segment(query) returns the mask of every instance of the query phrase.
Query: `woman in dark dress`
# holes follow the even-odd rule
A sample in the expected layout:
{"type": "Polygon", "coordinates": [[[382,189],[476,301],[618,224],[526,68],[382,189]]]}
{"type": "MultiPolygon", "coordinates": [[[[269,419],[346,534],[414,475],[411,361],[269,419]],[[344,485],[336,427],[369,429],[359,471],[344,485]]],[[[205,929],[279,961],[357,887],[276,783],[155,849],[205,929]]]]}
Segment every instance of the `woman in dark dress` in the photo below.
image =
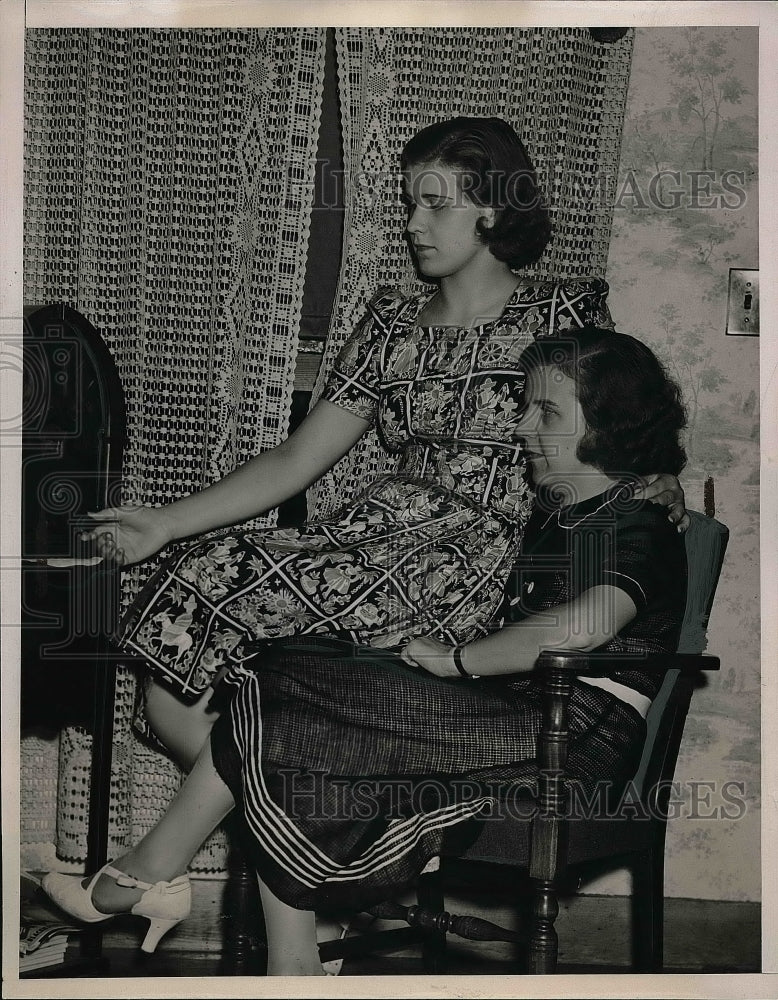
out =
{"type": "MultiPolygon", "coordinates": [[[[678,392],[650,350],[634,338],[588,327],[568,340],[539,342],[526,353],[528,407],[518,426],[532,463],[539,497],[494,626],[487,634],[459,647],[428,637],[411,640],[397,658],[335,641],[283,640],[255,670],[249,664],[235,677],[236,695],[211,735],[212,760],[240,805],[258,848],[258,869],[286,899],[311,909],[389,899],[424,867],[452,826],[484,812],[499,797],[534,785],[536,744],[541,722],[541,684],[532,671],[540,649],[592,649],[631,656],[676,650],[686,599],[685,543],[656,505],[635,498],[636,487],[654,461],[680,472],[686,458],[678,439],[686,418],[678,392]]],[[[576,682],[570,713],[569,775],[589,794],[597,782],[626,783],[634,774],[645,734],[644,719],[659,682],[637,670],[623,670],[610,679],[588,678],[576,682]]]]}
{"type": "MultiPolygon", "coordinates": [[[[678,391],[649,349],[629,336],[589,327],[569,339],[540,342],[523,357],[528,375],[525,411],[516,426],[532,465],[538,501],[494,628],[468,644],[449,644],[430,636],[410,640],[400,654],[363,647],[337,639],[293,637],[271,643],[257,662],[238,665],[224,683],[231,696],[193,770],[160,823],[127,855],[83,885],[76,876],[48,875],[43,886],[72,915],[98,920],[137,904],[159,932],[183,917],[185,867],[213,826],[237,803],[252,839],[268,935],[270,975],[322,974],[317,955],[315,912],[336,907],[361,908],[406,888],[434,857],[452,831],[469,837],[495,804],[532,786],[536,775],[535,745],[540,726],[540,686],[532,668],[543,647],[634,653],[675,650],[684,609],[686,572],[683,540],[659,507],[634,495],[654,461],[680,473],[685,458],[678,436],[686,420],[678,391]],[[147,911],[163,900],[156,925],[147,911]]],[[[634,774],[645,732],[644,715],[656,689],[636,671],[624,671],[611,680],[577,680],[570,704],[570,774],[586,791],[602,780],[618,786],[634,774]]]]}

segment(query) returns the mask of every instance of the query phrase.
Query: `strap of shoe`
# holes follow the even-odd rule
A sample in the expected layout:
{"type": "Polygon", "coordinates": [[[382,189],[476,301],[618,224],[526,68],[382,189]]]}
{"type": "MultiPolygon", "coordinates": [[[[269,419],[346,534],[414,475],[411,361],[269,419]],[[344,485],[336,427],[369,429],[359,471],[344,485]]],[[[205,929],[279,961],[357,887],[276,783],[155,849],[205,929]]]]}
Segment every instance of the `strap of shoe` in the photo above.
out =
{"type": "Polygon", "coordinates": [[[101,872],[107,874],[113,878],[117,885],[124,887],[134,887],[146,891],[153,890],[160,893],[173,891],[177,892],[187,888],[188,884],[188,875],[178,876],[170,881],[161,880],[153,884],[141,880],[122,872],[111,865],[106,865],[101,872]]]}
{"type": "Polygon", "coordinates": [[[125,887],[133,887],[148,890],[153,888],[152,884],[128,875],[108,864],[101,872],[112,877],[117,885],[125,887]]]}

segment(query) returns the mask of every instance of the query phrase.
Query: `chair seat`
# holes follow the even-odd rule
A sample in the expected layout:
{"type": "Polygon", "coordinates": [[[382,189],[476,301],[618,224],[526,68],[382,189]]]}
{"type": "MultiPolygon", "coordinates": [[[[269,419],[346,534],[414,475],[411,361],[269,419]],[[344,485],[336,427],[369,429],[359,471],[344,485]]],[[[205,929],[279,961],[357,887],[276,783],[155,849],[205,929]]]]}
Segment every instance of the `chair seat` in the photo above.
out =
{"type": "MultiPolygon", "coordinates": [[[[652,818],[641,804],[626,801],[605,815],[597,814],[594,805],[594,815],[571,819],[567,826],[567,859],[569,866],[644,851],[651,846],[654,829],[652,818]]],[[[525,868],[529,867],[532,821],[537,811],[537,802],[532,796],[526,796],[511,804],[511,814],[488,819],[484,822],[476,839],[463,851],[460,842],[444,843],[440,856],[525,868]]]]}

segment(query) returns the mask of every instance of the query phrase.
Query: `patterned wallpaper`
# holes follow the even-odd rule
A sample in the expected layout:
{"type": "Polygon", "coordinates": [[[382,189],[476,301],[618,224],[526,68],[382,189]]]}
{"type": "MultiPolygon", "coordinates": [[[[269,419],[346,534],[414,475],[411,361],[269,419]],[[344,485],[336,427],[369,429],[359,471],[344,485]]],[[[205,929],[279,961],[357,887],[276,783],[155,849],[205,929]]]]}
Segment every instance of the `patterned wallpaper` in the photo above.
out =
{"type": "Polygon", "coordinates": [[[668,828],[666,891],[669,896],[741,900],[760,899],[760,642],[759,597],[759,337],[726,335],[729,268],[758,269],[757,89],[758,33],[756,27],[637,29],[634,50],[607,276],[611,286],[610,305],[618,329],[643,339],[662,356],[682,385],[690,417],[686,445],[690,460],[682,478],[688,506],[702,511],[704,479],[714,477],[716,516],[730,528],[730,542],[708,632],[708,651],[721,656],[722,670],[694,695],[678,769],[677,817],[668,828]]]}

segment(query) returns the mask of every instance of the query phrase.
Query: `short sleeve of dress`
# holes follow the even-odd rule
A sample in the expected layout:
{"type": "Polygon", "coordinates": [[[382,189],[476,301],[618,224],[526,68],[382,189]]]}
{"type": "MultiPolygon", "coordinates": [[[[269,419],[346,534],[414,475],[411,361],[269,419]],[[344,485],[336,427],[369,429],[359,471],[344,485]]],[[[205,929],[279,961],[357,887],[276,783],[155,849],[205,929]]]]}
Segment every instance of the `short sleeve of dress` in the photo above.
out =
{"type": "Polygon", "coordinates": [[[585,325],[591,325],[606,329],[614,329],[614,324],[607,301],[609,292],[609,284],[602,278],[592,278],[585,282],[584,292],[579,305],[579,314],[585,325]]]}
{"type": "Polygon", "coordinates": [[[603,542],[607,536],[607,544],[598,545],[600,557],[580,561],[585,568],[582,591],[598,585],[610,585],[625,591],[632,599],[639,613],[664,597],[674,582],[667,577],[679,568],[677,548],[679,544],[677,533],[667,520],[663,510],[647,502],[640,509],[620,517],[607,534],[602,536],[603,542]]]}
{"type": "Polygon", "coordinates": [[[548,315],[543,317],[546,321],[540,329],[535,330],[535,336],[550,336],[562,334],[586,326],[596,326],[600,328],[614,330],[614,324],[608,305],[609,284],[603,279],[596,277],[559,281],[554,285],[548,315]]]}
{"type": "Polygon", "coordinates": [[[375,415],[381,372],[380,368],[383,344],[390,329],[392,319],[406,299],[397,289],[385,288],[379,290],[369,302],[366,312],[339,352],[324,388],[321,397],[358,416],[372,422],[375,415]]]}

